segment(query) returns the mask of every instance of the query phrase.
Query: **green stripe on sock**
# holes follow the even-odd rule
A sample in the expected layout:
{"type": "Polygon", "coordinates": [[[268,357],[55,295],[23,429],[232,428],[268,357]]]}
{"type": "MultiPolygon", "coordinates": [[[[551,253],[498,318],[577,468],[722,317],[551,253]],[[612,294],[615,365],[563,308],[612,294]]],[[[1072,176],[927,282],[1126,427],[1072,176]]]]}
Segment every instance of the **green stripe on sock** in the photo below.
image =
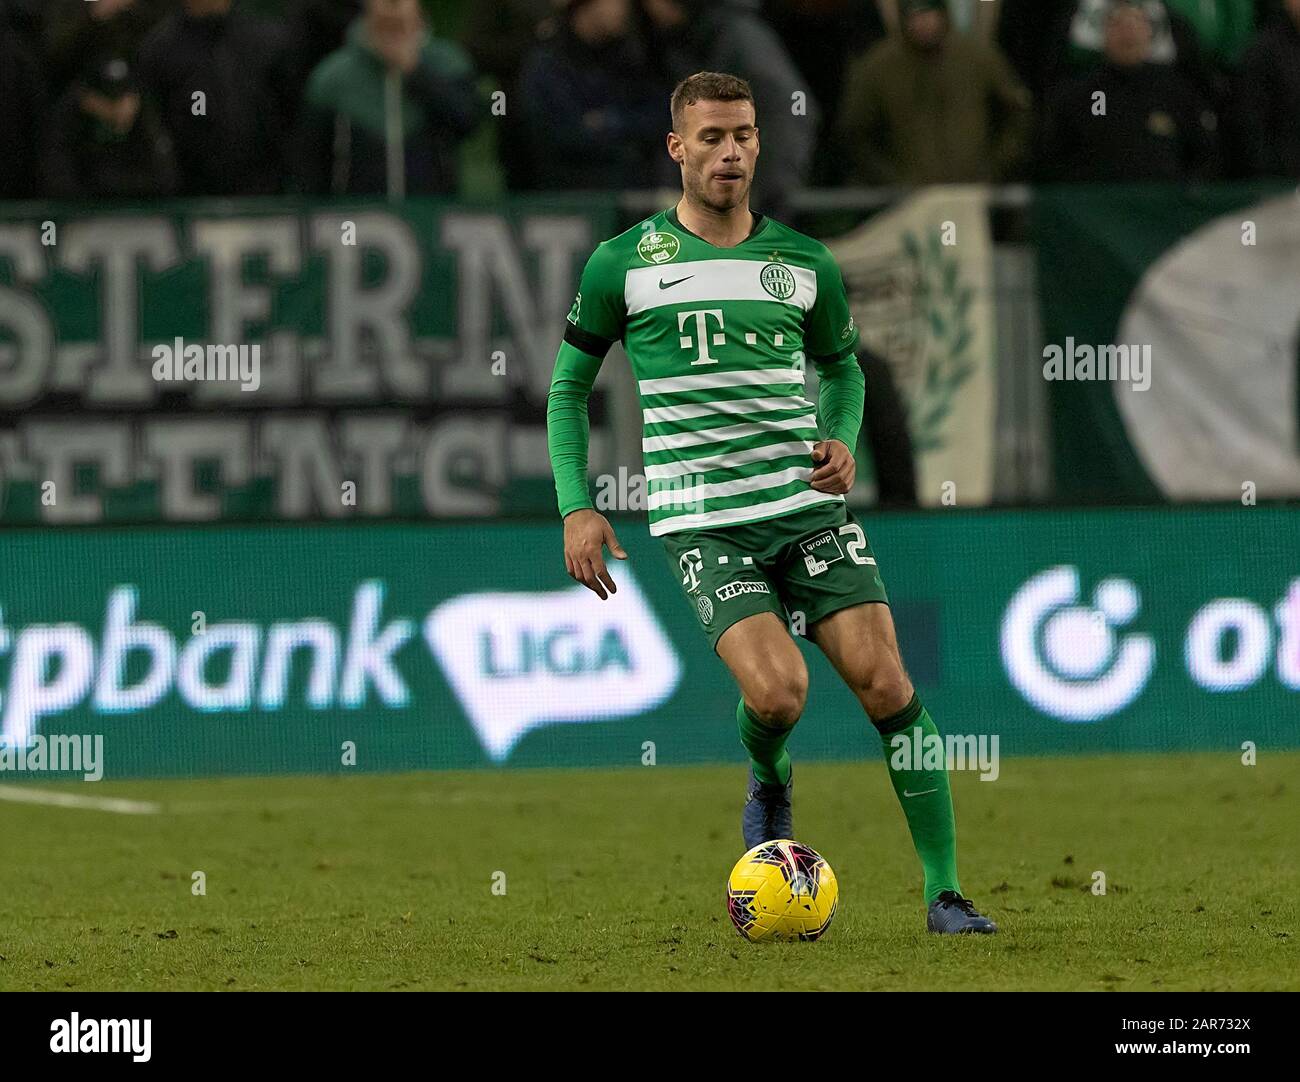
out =
{"type": "Polygon", "coordinates": [[[737,719],[741,741],[750,756],[755,776],[761,782],[767,784],[786,784],[789,780],[791,769],[791,760],[785,746],[792,728],[775,728],[766,726],[753,717],[742,697],[737,708],[737,719]]]}
{"type": "MultiPolygon", "coordinates": [[[[932,749],[940,734],[928,712],[915,695],[906,708],[891,718],[876,723],[881,732],[882,747],[893,786],[906,818],[913,843],[924,870],[926,904],[932,903],[945,890],[961,891],[957,876],[955,819],[946,767],[924,769],[924,754],[928,746],[932,749]],[[887,732],[886,723],[893,723],[887,732]],[[908,720],[899,722],[906,714],[908,720]]],[[[938,763],[947,764],[941,752],[938,763]]]]}

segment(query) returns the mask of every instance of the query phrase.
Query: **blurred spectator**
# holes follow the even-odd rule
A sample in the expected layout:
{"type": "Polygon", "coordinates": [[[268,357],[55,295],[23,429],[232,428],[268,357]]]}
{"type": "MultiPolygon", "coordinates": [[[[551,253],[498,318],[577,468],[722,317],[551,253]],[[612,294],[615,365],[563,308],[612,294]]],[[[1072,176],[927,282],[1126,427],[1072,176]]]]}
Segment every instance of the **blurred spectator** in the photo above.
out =
{"type": "Polygon", "coordinates": [[[1234,120],[1240,146],[1249,174],[1300,179],[1300,0],[1285,0],[1287,17],[1261,31],[1245,52],[1234,101],[1234,120]]]}
{"type": "Polygon", "coordinates": [[[1216,117],[1193,85],[1173,66],[1151,62],[1155,31],[1147,5],[1140,0],[1112,0],[1104,25],[1104,60],[1101,68],[1056,87],[1046,101],[1040,159],[1040,176],[1046,180],[1115,181],[1179,181],[1214,178],[1218,167],[1216,117]]]}
{"type": "MultiPolygon", "coordinates": [[[[1107,26],[1113,0],[1076,0],[1068,31],[1068,43],[1071,61],[1076,72],[1092,68],[1105,61],[1107,26]]],[[[1158,65],[1172,65],[1178,58],[1179,48],[1169,10],[1163,0],[1131,0],[1135,5],[1140,7],[1150,27],[1150,44],[1146,63],[1158,65]]]]}
{"type": "Polygon", "coordinates": [[[943,0],[900,0],[901,32],[875,47],[851,67],[838,126],[852,182],[918,184],[991,181],[1012,175],[1023,156],[1030,127],[1030,97],[996,49],[952,30],[943,0]]]}
{"type": "Polygon", "coordinates": [[[42,116],[46,98],[45,84],[37,60],[27,46],[25,36],[18,33],[10,20],[15,12],[0,0],[0,199],[34,198],[41,194],[39,163],[42,116]]]}
{"type": "Polygon", "coordinates": [[[322,61],[309,80],[300,134],[301,178],[304,189],[312,193],[412,195],[455,194],[459,181],[459,145],[487,115],[487,105],[475,87],[473,65],[460,46],[429,34],[417,0],[365,0],[363,17],[349,29],[347,44],[322,61]]]}
{"type": "Polygon", "coordinates": [[[497,150],[508,188],[516,191],[535,188],[537,179],[533,171],[520,78],[525,59],[537,44],[552,37],[557,32],[559,21],[553,0],[476,0],[471,7],[462,41],[479,71],[493,77],[506,96],[506,111],[497,121],[497,150]]]}
{"type": "MultiPolygon", "coordinates": [[[[788,195],[809,182],[822,114],[810,80],[802,75],[776,31],[761,17],[761,0],[644,0],[643,9],[652,30],[651,57],[665,55],[673,58],[664,72],[668,92],[684,77],[702,70],[725,72],[747,80],[753,92],[760,136],[760,159],[751,191],[751,204],[770,216],[785,218],[788,195]]],[[[674,166],[668,179],[674,184],[680,183],[680,171],[674,166]]]]}
{"type": "Polygon", "coordinates": [[[666,156],[665,140],[671,124],[667,102],[671,89],[652,77],[637,41],[630,35],[631,19],[630,0],[568,0],[561,27],[553,39],[536,47],[527,59],[521,79],[533,168],[539,189],[633,189],[644,185],[659,157],[666,156]]]}
{"type": "Polygon", "coordinates": [[[180,0],[181,10],[168,17],[149,34],[141,47],[138,65],[141,85],[159,106],[163,122],[173,142],[180,173],[180,193],[187,195],[254,195],[280,192],[285,172],[286,134],[295,112],[293,69],[282,25],[244,13],[229,0],[180,0]]]}
{"type": "Polygon", "coordinates": [[[49,6],[45,28],[46,53],[49,61],[51,88],[59,96],[76,77],[104,58],[112,56],[133,59],[146,36],[175,6],[174,0],[54,0],[49,6]]]}
{"type": "Polygon", "coordinates": [[[45,170],[47,193],[55,198],[164,196],[174,193],[177,177],[170,141],[158,119],[152,103],[143,100],[128,63],[120,57],[112,57],[94,65],[66,91],[50,118],[45,170]]]}
{"type": "MultiPolygon", "coordinates": [[[[1002,0],[948,0],[948,9],[953,26],[964,33],[969,33],[986,41],[992,41],[1002,0]]],[[[899,25],[899,0],[876,0],[889,32],[897,32],[899,25]]]]}
{"type": "MultiPolygon", "coordinates": [[[[1151,27],[1151,45],[1147,63],[1174,68],[1212,105],[1220,104],[1226,92],[1226,83],[1214,63],[1210,52],[1203,47],[1192,24],[1163,0],[1125,0],[1141,7],[1151,27]]],[[[1104,62],[1106,24],[1114,0],[1077,0],[1076,11],[1069,24],[1067,58],[1074,74],[1090,70],[1104,62]]],[[[1193,0],[1213,4],[1218,0],[1193,0]]]]}

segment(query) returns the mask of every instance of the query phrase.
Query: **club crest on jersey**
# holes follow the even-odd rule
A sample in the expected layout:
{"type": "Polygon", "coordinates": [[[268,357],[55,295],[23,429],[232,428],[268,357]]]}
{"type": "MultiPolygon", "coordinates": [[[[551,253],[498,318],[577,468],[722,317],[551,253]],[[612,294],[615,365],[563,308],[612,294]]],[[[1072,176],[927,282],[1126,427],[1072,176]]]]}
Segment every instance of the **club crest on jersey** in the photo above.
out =
{"type": "Polygon", "coordinates": [[[814,577],[826,571],[830,564],[844,558],[844,554],[833,531],[826,531],[804,541],[799,546],[804,555],[804,562],[810,577],[814,577]]]}
{"type": "Polygon", "coordinates": [[[649,232],[642,236],[637,246],[637,254],[648,263],[657,265],[672,261],[680,252],[680,240],[675,235],[665,232],[649,232]]]}
{"type": "Polygon", "coordinates": [[[699,597],[697,604],[699,614],[703,623],[707,625],[711,623],[714,615],[714,610],[712,602],[706,594],[699,597]]]}
{"type": "Polygon", "coordinates": [[[787,300],[794,295],[796,288],[796,283],[793,273],[785,265],[778,263],[769,263],[762,268],[759,275],[761,284],[767,293],[779,300],[787,300]]]}

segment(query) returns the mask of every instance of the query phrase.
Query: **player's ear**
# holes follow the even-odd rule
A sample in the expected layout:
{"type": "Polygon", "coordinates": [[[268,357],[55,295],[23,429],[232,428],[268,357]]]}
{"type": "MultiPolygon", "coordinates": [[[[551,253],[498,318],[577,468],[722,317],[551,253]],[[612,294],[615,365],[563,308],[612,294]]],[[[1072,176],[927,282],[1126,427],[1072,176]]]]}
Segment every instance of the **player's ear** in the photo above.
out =
{"type": "Polygon", "coordinates": [[[671,131],[667,133],[666,142],[667,148],[671,159],[676,163],[681,164],[684,155],[683,142],[680,136],[675,131],[671,131]]]}

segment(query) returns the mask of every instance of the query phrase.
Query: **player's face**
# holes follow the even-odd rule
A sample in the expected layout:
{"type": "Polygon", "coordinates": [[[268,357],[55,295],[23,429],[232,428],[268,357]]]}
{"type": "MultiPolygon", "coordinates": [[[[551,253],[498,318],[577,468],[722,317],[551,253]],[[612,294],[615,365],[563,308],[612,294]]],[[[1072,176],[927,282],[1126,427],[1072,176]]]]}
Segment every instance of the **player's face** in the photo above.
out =
{"type": "Polygon", "coordinates": [[[702,101],[685,107],[681,132],[673,133],[669,140],[670,155],[681,165],[684,191],[691,200],[714,211],[726,212],[747,202],[760,145],[753,104],[747,101],[702,101]]]}

